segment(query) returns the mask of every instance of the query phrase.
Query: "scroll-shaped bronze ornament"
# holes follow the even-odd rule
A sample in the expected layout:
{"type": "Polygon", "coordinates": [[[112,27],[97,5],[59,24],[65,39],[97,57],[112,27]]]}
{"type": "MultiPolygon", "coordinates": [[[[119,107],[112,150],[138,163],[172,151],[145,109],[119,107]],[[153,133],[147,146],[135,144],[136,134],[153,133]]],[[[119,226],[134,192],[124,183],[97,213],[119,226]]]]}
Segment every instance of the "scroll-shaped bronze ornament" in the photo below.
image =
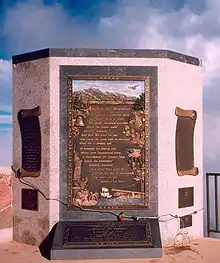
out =
{"type": "Polygon", "coordinates": [[[41,165],[41,132],[40,128],[39,117],[41,113],[40,107],[38,105],[38,107],[31,109],[22,109],[18,112],[17,116],[20,127],[22,147],[22,163],[21,176],[19,177],[37,177],[40,175],[41,165]]]}
{"type": "Polygon", "coordinates": [[[176,133],[176,166],[177,172],[179,176],[189,175],[193,175],[194,176],[198,175],[199,171],[197,167],[194,167],[194,130],[197,117],[197,114],[195,110],[184,110],[176,106],[175,113],[178,118],[177,120],[176,133]]]}

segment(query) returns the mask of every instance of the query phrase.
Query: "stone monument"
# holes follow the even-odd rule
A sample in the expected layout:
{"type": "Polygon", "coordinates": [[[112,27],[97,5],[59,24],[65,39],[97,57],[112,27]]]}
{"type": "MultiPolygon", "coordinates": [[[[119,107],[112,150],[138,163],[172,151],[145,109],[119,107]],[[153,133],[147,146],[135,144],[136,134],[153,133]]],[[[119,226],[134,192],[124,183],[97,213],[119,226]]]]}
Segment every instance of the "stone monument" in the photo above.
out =
{"type": "Polygon", "coordinates": [[[53,259],[94,258],[112,258],[155,257],[161,256],[161,240],[164,245],[172,243],[179,228],[187,229],[189,238],[203,237],[203,213],[190,214],[203,207],[203,196],[202,79],[201,61],[197,58],[166,50],[66,49],[57,49],[51,48],[19,55],[13,57],[13,167],[19,168],[13,184],[13,203],[14,215],[13,236],[16,241],[38,246],[42,242],[54,225],[58,222],[51,253],[53,259]],[[178,215],[182,220],[162,220],[159,230],[157,217],[168,214],[178,215]]]}

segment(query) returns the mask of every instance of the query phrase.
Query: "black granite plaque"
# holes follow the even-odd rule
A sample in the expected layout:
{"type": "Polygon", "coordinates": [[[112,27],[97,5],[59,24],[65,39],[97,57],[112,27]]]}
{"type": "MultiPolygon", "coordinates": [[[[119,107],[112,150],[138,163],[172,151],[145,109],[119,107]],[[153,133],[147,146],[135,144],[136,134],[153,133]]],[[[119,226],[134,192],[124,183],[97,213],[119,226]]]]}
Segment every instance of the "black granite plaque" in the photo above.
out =
{"type": "Polygon", "coordinates": [[[72,221],[64,222],[59,222],[59,226],[56,230],[60,233],[56,235],[56,238],[61,238],[60,236],[62,233],[62,239],[60,245],[64,248],[111,248],[146,247],[157,247],[161,245],[158,221],[146,220],[140,221],[92,221],[76,222],[72,221]]]}
{"type": "Polygon", "coordinates": [[[192,187],[188,187],[186,188],[179,188],[178,197],[178,208],[180,208],[189,207],[194,205],[194,188],[192,187]]]}
{"type": "Polygon", "coordinates": [[[23,209],[35,211],[38,211],[38,194],[37,190],[33,189],[22,189],[21,208],[23,209]]]}
{"type": "Polygon", "coordinates": [[[111,222],[78,222],[74,223],[69,221],[65,226],[64,232],[63,245],[65,247],[69,247],[74,248],[81,247],[85,248],[86,247],[127,247],[131,246],[140,247],[152,247],[152,242],[151,227],[149,222],[111,222]]]}
{"type": "Polygon", "coordinates": [[[51,253],[51,259],[74,259],[123,258],[146,258],[161,257],[162,253],[162,248],[159,225],[158,219],[148,219],[133,221],[80,221],[61,221],[57,223],[55,233],[52,244],[51,253]]]}
{"type": "Polygon", "coordinates": [[[186,215],[182,217],[180,217],[180,227],[181,229],[189,227],[193,226],[192,225],[192,215],[186,215]]]}
{"type": "Polygon", "coordinates": [[[37,177],[40,175],[41,165],[41,133],[40,128],[39,117],[37,117],[41,114],[40,110],[40,106],[32,109],[23,109],[18,112],[18,119],[20,127],[21,134],[22,148],[22,172],[21,177],[37,177]]]}

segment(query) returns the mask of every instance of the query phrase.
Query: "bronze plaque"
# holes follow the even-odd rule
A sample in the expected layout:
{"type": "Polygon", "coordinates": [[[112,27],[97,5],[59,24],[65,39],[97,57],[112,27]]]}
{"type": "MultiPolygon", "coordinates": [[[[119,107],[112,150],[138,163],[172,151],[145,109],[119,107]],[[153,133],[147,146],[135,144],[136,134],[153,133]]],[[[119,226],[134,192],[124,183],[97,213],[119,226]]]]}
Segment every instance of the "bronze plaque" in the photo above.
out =
{"type": "Polygon", "coordinates": [[[151,226],[150,221],[137,221],[130,222],[126,221],[122,222],[116,221],[103,221],[99,222],[67,222],[65,225],[63,237],[63,248],[104,248],[137,247],[152,247],[153,245],[151,226]]]}
{"type": "Polygon", "coordinates": [[[187,228],[187,227],[191,227],[192,225],[192,215],[186,215],[182,217],[180,217],[180,229],[187,228]]]}
{"type": "Polygon", "coordinates": [[[196,111],[192,110],[184,110],[177,107],[175,112],[178,117],[177,121],[176,132],[176,162],[177,172],[179,176],[188,175],[197,175],[199,171],[197,167],[194,167],[194,149],[193,151],[194,145],[193,139],[194,137],[194,131],[197,115],[196,111]]]}
{"type": "Polygon", "coordinates": [[[79,78],[78,80],[69,78],[69,178],[69,208],[74,209],[78,205],[95,209],[121,209],[148,208],[149,202],[149,125],[149,78],[138,79],[128,78],[123,78],[117,79],[113,78],[90,80],[87,76],[87,79],[79,78]]]}
{"type": "Polygon", "coordinates": [[[192,187],[188,187],[186,188],[179,188],[178,198],[179,200],[178,204],[178,208],[180,208],[189,207],[194,205],[194,188],[192,187]]]}
{"type": "Polygon", "coordinates": [[[41,135],[39,119],[39,115],[41,114],[40,107],[35,107],[37,108],[29,109],[23,109],[19,111],[17,117],[19,122],[21,134],[22,148],[22,170],[21,177],[37,177],[40,175],[41,165],[41,135]]]}
{"type": "Polygon", "coordinates": [[[21,204],[21,208],[27,210],[39,211],[38,210],[38,191],[34,189],[22,189],[21,204]]]}

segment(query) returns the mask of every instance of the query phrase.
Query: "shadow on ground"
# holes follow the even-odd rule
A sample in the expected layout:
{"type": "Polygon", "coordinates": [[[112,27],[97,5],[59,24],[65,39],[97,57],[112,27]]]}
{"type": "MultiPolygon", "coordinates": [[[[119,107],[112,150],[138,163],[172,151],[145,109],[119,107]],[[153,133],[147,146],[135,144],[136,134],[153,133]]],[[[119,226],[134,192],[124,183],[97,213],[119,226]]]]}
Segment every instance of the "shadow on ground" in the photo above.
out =
{"type": "Polygon", "coordinates": [[[56,223],[46,237],[41,243],[39,247],[40,252],[42,256],[43,257],[49,260],[51,260],[51,256],[50,252],[52,247],[53,240],[55,233],[57,225],[57,223],[56,223]]]}

